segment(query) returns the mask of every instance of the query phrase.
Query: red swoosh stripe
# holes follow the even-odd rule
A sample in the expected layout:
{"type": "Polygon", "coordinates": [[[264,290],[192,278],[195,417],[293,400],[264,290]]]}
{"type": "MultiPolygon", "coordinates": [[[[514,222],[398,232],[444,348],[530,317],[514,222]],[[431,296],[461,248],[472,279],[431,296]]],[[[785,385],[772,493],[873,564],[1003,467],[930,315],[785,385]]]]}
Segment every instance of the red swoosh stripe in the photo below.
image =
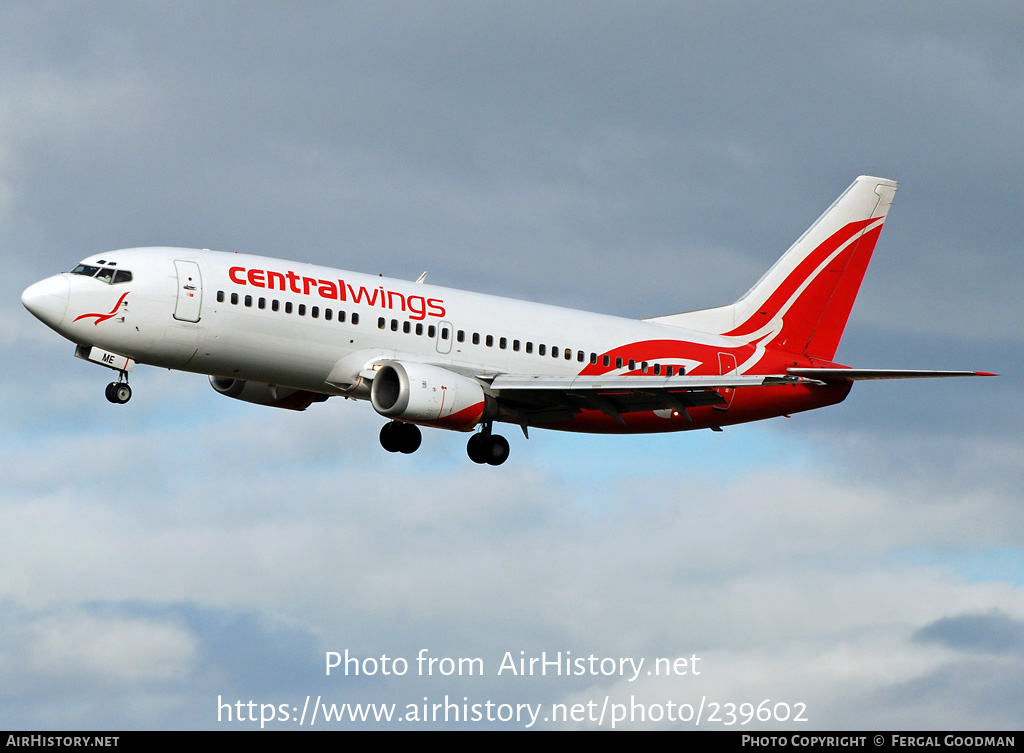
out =
{"type": "Polygon", "coordinates": [[[96,313],[89,313],[80,315],[73,320],[74,322],[91,317],[97,317],[93,325],[98,325],[99,323],[113,318],[130,291],[126,291],[119,299],[110,312],[106,314],[96,313]]]}

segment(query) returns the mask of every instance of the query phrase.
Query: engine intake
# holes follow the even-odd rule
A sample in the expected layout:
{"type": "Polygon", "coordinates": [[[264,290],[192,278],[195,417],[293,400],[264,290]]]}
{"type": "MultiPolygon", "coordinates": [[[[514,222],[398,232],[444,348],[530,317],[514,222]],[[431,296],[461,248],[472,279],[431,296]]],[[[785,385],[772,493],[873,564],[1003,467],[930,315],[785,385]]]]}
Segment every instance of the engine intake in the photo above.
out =
{"type": "Polygon", "coordinates": [[[426,364],[388,361],[383,364],[374,377],[371,390],[371,402],[375,410],[383,416],[412,423],[460,431],[470,431],[483,420],[490,420],[497,412],[496,402],[478,381],[443,368],[426,364]]]}

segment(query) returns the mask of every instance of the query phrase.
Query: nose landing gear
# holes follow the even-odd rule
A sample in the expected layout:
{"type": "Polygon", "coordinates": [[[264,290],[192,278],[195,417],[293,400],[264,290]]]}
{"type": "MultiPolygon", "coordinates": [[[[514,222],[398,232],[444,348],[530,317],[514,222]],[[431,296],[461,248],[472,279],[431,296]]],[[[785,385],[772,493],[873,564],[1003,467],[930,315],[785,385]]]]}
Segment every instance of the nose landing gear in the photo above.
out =
{"type": "Polygon", "coordinates": [[[127,381],[116,381],[108,384],[105,389],[105,396],[108,401],[115,404],[125,404],[131,399],[132,391],[127,381]]]}

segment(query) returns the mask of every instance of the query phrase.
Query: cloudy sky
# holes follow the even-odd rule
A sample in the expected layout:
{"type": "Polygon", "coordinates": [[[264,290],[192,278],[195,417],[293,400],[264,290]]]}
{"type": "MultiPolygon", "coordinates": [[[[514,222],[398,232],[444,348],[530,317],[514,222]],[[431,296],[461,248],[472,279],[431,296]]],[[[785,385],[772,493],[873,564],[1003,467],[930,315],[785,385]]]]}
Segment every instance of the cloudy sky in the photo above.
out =
{"type": "Polygon", "coordinates": [[[1024,720],[1024,404],[1021,399],[1023,303],[1024,11],[1012,3],[410,3],[37,3],[0,4],[0,242],[7,271],[0,280],[0,339],[6,355],[0,425],[0,728],[233,728],[217,699],[301,709],[308,695],[328,703],[397,703],[543,704],[539,727],[589,728],[595,723],[543,721],[553,704],[800,704],[808,721],[781,728],[1020,728],[1024,720]],[[497,470],[467,461],[464,435],[429,430],[417,455],[388,455],[376,443],[381,420],[367,404],[333,400],[297,414],[228,401],[200,376],[138,368],[130,405],[110,406],[101,395],[109,373],[72,357],[73,347],[21,308],[21,289],[98,251],[138,245],[179,245],[251,252],[406,278],[429,269],[430,282],[640,318],[735,300],[859,173],[902,182],[837,358],[856,367],[977,368],[1003,374],[991,380],[859,384],[840,407],[725,431],[617,439],[509,430],[512,458],[497,470]],[[645,659],[642,675],[518,676],[498,672],[504,654],[645,659]],[[410,661],[406,675],[324,675],[325,651],[410,661]],[[481,676],[418,676],[415,656],[480,659],[481,676]],[[655,658],[695,657],[700,675],[647,676],[655,658]]]}

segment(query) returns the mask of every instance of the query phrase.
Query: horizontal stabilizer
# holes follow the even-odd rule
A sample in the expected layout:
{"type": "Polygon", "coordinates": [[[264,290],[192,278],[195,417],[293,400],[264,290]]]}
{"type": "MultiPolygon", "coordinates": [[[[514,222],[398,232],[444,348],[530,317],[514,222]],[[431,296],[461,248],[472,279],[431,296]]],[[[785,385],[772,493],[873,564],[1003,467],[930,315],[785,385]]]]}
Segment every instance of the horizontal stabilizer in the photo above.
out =
{"type": "Polygon", "coordinates": [[[787,373],[794,376],[825,381],[845,380],[843,381],[928,378],[987,376],[998,376],[989,372],[969,371],[910,370],[896,369],[856,369],[834,368],[788,368],[787,373]]]}

